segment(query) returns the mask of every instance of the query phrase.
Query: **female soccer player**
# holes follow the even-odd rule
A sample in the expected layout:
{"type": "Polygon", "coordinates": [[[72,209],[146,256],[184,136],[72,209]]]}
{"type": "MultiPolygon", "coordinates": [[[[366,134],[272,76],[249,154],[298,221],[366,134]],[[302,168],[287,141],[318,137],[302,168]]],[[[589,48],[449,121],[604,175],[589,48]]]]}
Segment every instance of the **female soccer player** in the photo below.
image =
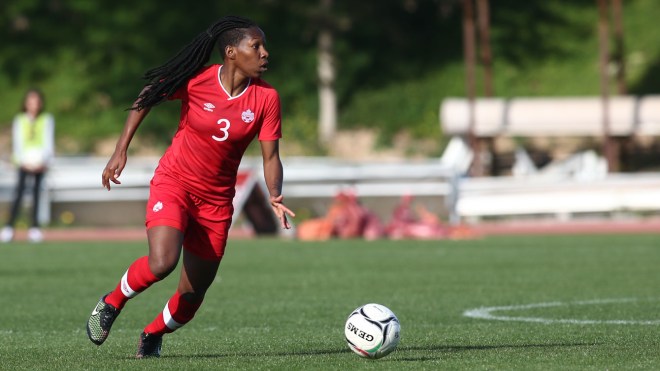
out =
{"type": "Polygon", "coordinates": [[[181,99],[181,114],[178,129],[169,147],[161,158],[151,183],[146,218],[149,254],[136,260],[130,265],[114,290],[102,297],[92,312],[87,324],[87,332],[91,341],[98,345],[105,341],[113,323],[127,301],[173,271],[183,250],[182,268],[177,290],[154,320],[143,329],[138,346],[136,358],[160,356],[163,335],[174,331],[191,320],[202,303],[205,294],[214,279],[224,252],[233,211],[232,203],[239,164],[248,144],[257,136],[261,145],[264,174],[272,208],[284,228],[291,228],[287,217],[296,215],[283,204],[282,187],[283,173],[278,144],[281,133],[280,103],[277,91],[260,78],[267,68],[269,55],[265,47],[265,34],[254,22],[240,17],[226,16],[210,26],[164,65],[147,71],[144,77],[149,81],[132,106],[114,152],[102,173],[102,184],[110,191],[111,183],[120,184],[119,177],[126,164],[128,146],[138,127],[152,107],[168,99],[181,99]],[[216,44],[223,57],[223,64],[205,66],[216,44]]]}

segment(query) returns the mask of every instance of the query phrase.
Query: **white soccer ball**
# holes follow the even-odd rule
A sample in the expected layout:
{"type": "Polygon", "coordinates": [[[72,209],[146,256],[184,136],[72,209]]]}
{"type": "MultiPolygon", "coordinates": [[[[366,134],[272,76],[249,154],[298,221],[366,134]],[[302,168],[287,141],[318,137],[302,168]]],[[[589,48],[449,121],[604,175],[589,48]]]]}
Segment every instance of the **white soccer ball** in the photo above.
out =
{"type": "Polygon", "coordinates": [[[388,308],[379,304],[371,303],[362,306],[356,309],[349,315],[345,325],[345,335],[347,343],[350,349],[357,354],[362,357],[373,359],[381,358],[392,352],[398,345],[400,338],[400,324],[395,314],[388,308]]]}

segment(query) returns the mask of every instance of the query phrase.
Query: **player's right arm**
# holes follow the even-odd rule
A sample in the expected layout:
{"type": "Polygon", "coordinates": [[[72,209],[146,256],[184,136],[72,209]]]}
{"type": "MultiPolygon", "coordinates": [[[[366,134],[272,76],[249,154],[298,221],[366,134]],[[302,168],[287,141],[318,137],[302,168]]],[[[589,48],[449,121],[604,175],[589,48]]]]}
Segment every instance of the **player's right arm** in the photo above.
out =
{"type": "MultiPolygon", "coordinates": [[[[134,109],[130,110],[120,137],[117,142],[114,152],[111,157],[102,173],[102,185],[109,191],[111,188],[110,182],[117,184],[122,184],[118,179],[126,164],[127,160],[127,153],[130,143],[138,128],[151,109],[145,108],[140,110],[134,109]]],[[[137,107],[138,98],[132,107],[137,107]]],[[[140,95],[144,94],[144,89],[140,95]]]]}

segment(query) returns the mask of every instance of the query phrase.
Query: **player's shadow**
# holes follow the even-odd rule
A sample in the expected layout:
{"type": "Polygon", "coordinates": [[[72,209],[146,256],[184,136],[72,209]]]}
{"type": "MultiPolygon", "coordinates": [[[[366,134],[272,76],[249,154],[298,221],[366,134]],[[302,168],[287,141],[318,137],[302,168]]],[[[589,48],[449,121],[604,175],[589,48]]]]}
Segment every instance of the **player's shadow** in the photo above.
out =
{"type": "Polygon", "coordinates": [[[251,358],[274,357],[299,356],[329,355],[334,354],[351,353],[351,350],[347,349],[328,349],[326,350],[310,350],[302,351],[280,352],[247,353],[240,353],[212,354],[179,355],[166,355],[160,356],[163,358],[224,358],[232,357],[251,358]]]}
{"type": "MultiPolygon", "coordinates": [[[[476,351],[506,349],[543,348],[552,348],[573,347],[590,346],[599,345],[596,343],[550,343],[548,344],[515,344],[487,345],[448,345],[426,346],[399,346],[396,351],[397,357],[392,357],[385,359],[388,361],[397,362],[435,360],[440,358],[448,353],[454,353],[470,351],[476,351]],[[414,352],[417,351],[430,351],[438,353],[432,355],[406,356],[406,353],[414,352]]],[[[222,358],[233,357],[252,358],[275,357],[327,355],[347,353],[351,353],[350,349],[319,349],[317,350],[311,350],[283,352],[241,353],[211,354],[179,355],[163,355],[163,358],[222,358]]]]}

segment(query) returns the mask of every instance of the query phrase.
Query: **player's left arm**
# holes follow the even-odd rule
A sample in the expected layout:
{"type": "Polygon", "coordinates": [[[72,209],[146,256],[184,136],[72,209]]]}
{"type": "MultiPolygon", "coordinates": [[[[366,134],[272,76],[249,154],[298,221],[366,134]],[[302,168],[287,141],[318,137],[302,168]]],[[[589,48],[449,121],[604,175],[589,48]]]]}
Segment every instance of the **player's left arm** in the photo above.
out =
{"type": "Polygon", "coordinates": [[[280,220],[282,227],[286,229],[291,228],[287,215],[294,218],[296,214],[283,204],[282,186],[283,180],[283,168],[279,153],[279,140],[260,140],[263,162],[264,177],[270,196],[270,203],[274,212],[280,220]]]}

